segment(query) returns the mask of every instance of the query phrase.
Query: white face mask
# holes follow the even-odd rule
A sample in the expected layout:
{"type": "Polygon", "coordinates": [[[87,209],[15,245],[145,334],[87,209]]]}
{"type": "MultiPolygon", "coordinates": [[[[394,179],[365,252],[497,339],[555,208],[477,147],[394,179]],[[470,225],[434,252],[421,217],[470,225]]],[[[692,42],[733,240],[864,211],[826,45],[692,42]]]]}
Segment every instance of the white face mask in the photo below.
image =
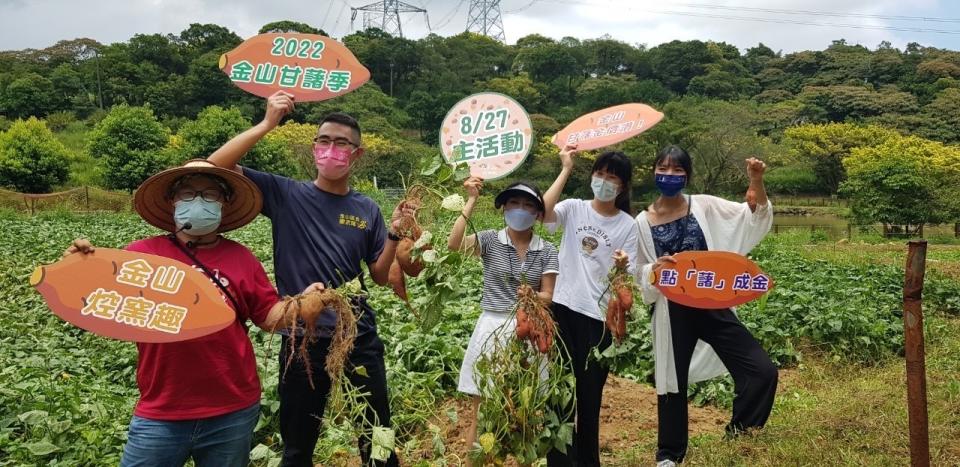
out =
{"type": "Polygon", "coordinates": [[[607,202],[615,199],[618,193],[618,185],[601,177],[594,175],[592,178],[591,185],[595,198],[600,201],[607,202]]]}

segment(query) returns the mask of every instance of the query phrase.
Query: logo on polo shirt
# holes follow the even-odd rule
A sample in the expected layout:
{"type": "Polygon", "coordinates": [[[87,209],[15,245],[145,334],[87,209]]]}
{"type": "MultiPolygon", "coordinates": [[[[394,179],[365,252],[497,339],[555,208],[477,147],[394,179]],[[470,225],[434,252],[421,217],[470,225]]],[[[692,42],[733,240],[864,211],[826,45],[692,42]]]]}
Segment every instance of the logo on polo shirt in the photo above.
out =
{"type": "Polygon", "coordinates": [[[341,213],[339,216],[339,224],[341,225],[353,227],[361,230],[365,230],[368,225],[367,221],[357,216],[341,213]]]}

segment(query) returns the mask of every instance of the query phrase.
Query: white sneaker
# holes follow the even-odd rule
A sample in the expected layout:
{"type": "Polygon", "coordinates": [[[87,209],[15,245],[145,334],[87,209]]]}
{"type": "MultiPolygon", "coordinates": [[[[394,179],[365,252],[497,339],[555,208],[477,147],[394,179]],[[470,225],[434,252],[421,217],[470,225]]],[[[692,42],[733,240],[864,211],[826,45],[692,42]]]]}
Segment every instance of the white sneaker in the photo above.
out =
{"type": "Polygon", "coordinates": [[[656,465],[656,467],[677,467],[678,464],[675,461],[667,459],[665,460],[659,461],[656,465]]]}

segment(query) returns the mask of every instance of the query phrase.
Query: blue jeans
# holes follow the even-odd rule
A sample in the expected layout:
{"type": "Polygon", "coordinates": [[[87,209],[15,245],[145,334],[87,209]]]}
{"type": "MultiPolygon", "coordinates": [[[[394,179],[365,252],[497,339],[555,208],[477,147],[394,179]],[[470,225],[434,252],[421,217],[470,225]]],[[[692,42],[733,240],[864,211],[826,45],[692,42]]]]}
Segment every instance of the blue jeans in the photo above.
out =
{"type": "Polygon", "coordinates": [[[248,408],[206,419],[175,421],[152,420],[136,416],[132,419],[128,433],[128,440],[120,463],[121,467],[182,467],[191,456],[197,467],[216,466],[229,466],[244,467],[248,465],[254,429],[258,421],[260,405],[256,403],[248,408]]]}

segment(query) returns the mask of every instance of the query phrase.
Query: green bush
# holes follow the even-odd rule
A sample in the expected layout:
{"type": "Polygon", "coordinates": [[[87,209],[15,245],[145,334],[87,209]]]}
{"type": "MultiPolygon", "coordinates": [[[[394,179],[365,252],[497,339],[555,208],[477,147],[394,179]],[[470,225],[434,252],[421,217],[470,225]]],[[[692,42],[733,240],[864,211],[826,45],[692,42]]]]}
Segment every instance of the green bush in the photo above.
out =
{"type": "Polygon", "coordinates": [[[768,192],[775,194],[786,194],[790,195],[811,194],[823,194],[826,190],[812,169],[801,167],[781,167],[769,171],[764,178],[764,183],[768,192]]]}
{"type": "Polygon", "coordinates": [[[63,144],[58,141],[50,130],[41,120],[31,117],[27,120],[18,120],[5,132],[0,135],[0,184],[23,192],[38,193],[48,192],[51,188],[64,182],[68,176],[69,154],[63,144]]]}
{"type": "Polygon", "coordinates": [[[104,179],[107,188],[133,191],[147,178],[170,164],[169,154],[166,150],[169,139],[169,130],[158,121],[150,107],[134,107],[122,105],[111,108],[109,113],[93,130],[90,138],[89,153],[95,158],[101,159],[105,170],[104,179]]]}

